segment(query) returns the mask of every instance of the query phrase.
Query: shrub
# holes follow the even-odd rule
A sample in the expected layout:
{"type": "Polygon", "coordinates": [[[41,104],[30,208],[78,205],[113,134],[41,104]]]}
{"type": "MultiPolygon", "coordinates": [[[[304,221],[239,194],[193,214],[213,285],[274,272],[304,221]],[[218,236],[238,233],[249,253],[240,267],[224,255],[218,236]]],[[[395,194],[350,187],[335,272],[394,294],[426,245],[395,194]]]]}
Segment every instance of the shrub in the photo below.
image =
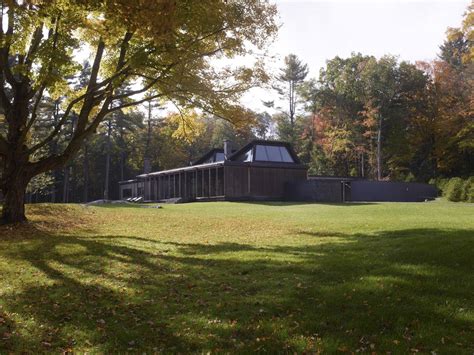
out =
{"type": "Polygon", "coordinates": [[[464,183],[461,198],[462,201],[474,203],[474,177],[469,177],[464,183]]]}
{"type": "Polygon", "coordinates": [[[444,194],[444,190],[446,185],[449,180],[450,179],[442,178],[431,178],[428,183],[435,186],[437,189],[439,194],[444,194]]]}
{"type": "Polygon", "coordinates": [[[464,185],[464,181],[460,178],[456,177],[449,180],[447,184],[444,187],[443,191],[443,195],[450,201],[457,202],[461,201],[463,192],[464,185]]]}
{"type": "Polygon", "coordinates": [[[404,178],[405,182],[416,182],[417,180],[415,176],[410,172],[405,178],[405,180],[404,178]]]}
{"type": "Polygon", "coordinates": [[[442,191],[445,189],[445,188],[447,184],[450,180],[451,179],[445,178],[439,178],[437,181],[437,185],[441,192],[442,191]]]}

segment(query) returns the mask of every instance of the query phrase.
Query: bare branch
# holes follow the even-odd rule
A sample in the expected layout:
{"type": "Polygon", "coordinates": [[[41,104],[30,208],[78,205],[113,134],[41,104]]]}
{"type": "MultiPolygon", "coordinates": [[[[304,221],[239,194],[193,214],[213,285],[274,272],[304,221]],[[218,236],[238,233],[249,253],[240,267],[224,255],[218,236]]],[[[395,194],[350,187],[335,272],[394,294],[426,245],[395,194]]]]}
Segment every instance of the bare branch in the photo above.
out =
{"type": "Polygon", "coordinates": [[[147,85],[144,87],[137,90],[135,90],[129,91],[123,94],[120,94],[112,96],[112,100],[118,100],[123,98],[127,98],[138,94],[143,93],[151,89],[160,79],[161,78],[156,78],[147,85]]]}
{"type": "Polygon", "coordinates": [[[61,128],[66,122],[72,109],[74,106],[76,104],[82,100],[88,95],[90,95],[90,93],[86,93],[71,101],[67,107],[62,117],[59,121],[55,126],[52,132],[41,142],[40,142],[29,149],[28,152],[30,154],[38,150],[47,144],[52,141],[59,132],[61,128]]]}
{"type": "Polygon", "coordinates": [[[45,86],[42,86],[37,93],[37,97],[31,111],[31,117],[26,126],[25,130],[23,132],[24,137],[33,125],[36,120],[37,116],[37,110],[42,99],[45,88],[45,86]]]}
{"type": "Polygon", "coordinates": [[[14,88],[19,84],[15,78],[13,74],[9,65],[9,54],[11,43],[11,39],[13,34],[14,28],[14,12],[13,7],[8,7],[8,15],[7,17],[8,21],[7,30],[2,41],[3,47],[0,48],[0,70],[4,72],[6,79],[10,85],[14,88]]]}
{"type": "MultiPolygon", "coordinates": [[[[103,55],[105,49],[105,45],[104,41],[100,38],[97,48],[92,68],[91,69],[91,73],[86,91],[86,94],[91,94],[96,88],[97,80],[100,67],[103,55]]],[[[76,131],[82,131],[85,129],[89,115],[94,106],[95,101],[92,95],[86,95],[85,98],[84,103],[80,112],[77,124],[76,131]]]]}
{"type": "Polygon", "coordinates": [[[5,156],[9,153],[8,152],[9,145],[6,139],[0,135],[0,156],[5,156]]]}
{"type": "Polygon", "coordinates": [[[43,23],[41,23],[35,30],[32,36],[31,42],[28,50],[27,54],[24,59],[24,64],[27,64],[26,65],[29,70],[31,66],[34,58],[33,58],[37,51],[43,37],[43,23]]]}
{"type": "Polygon", "coordinates": [[[160,97],[164,96],[164,94],[155,94],[157,95],[148,96],[142,99],[131,102],[108,109],[107,113],[110,113],[127,107],[136,106],[144,102],[160,97]]]}

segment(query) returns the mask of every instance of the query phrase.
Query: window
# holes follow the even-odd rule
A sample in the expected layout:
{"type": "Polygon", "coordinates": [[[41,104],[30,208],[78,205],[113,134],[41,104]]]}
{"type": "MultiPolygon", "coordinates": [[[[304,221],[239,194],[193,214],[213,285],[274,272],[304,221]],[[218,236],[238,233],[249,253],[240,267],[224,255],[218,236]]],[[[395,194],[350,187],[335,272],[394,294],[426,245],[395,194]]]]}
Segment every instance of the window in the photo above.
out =
{"type": "Polygon", "coordinates": [[[243,162],[252,162],[253,160],[252,148],[246,152],[243,153],[235,159],[236,161],[243,162]]]}
{"type": "Polygon", "coordinates": [[[124,190],[123,188],[122,194],[123,196],[121,197],[126,198],[132,197],[132,189],[130,188],[125,188],[124,190]]]}
{"type": "Polygon", "coordinates": [[[282,147],[274,146],[265,146],[266,152],[267,152],[267,156],[269,161],[276,161],[274,162],[282,161],[282,157],[280,152],[280,148],[282,147]]]}
{"type": "Polygon", "coordinates": [[[258,145],[256,147],[256,154],[255,161],[261,161],[282,162],[293,163],[294,161],[288,151],[286,147],[282,146],[258,145]]]}
{"type": "Polygon", "coordinates": [[[215,162],[224,161],[224,153],[218,152],[215,155],[215,162]]]}
{"type": "Polygon", "coordinates": [[[255,160],[262,161],[268,161],[268,157],[265,148],[265,146],[261,145],[257,145],[256,148],[256,155],[255,160]]]}
{"type": "Polygon", "coordinates": [[[290,154],[289,153],[286,147],[280,147],[280,151],[282,156],[282,161],[285,162],[293,163],[294,161],[290,154]]]}

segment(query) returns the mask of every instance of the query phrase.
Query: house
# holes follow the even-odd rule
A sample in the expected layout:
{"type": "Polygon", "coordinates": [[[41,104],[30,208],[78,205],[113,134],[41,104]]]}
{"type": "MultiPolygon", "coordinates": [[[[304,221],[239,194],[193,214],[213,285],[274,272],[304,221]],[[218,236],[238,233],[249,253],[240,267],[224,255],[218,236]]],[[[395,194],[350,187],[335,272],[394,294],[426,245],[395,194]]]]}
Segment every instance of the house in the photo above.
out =
{"type": "Polygon", "coordinates": [[[120,199],[142,196],[145,201],[156,201],[176,199],[184,201],[211,200],[282,200],[285,195],[285,187],[287,183],[304,182],[307,178],[307,168],[301,164],[289,143],[276,141],[260,140],[254,140],[235,152],[230,151],[229,142],[224,142],[224,149],[214,149],[188,166],[176,169],[154,172],[137,176],[136,179],[120,182],[120,199]]]}
{"type": "Polygon", "coordinates": [[[208,200],[248,201],[255,200],[264,201],[279,200],[317,202],[350,202],[383,201],[412,202],[429,200],[437,197],[437,191],[434,186],[426,184],[388,181],[372,181],[361,178],[326,176],[307,176],[307,169],[300,161],[289,143],[280,141],[254,140],[235,152],[231,152],[228,142],[224,142],[224,149],[213,149],[187,167],[139,175],[135,179],[120,182],[120,198],[140,197],[145,201],[201,201],[208,200]]]}

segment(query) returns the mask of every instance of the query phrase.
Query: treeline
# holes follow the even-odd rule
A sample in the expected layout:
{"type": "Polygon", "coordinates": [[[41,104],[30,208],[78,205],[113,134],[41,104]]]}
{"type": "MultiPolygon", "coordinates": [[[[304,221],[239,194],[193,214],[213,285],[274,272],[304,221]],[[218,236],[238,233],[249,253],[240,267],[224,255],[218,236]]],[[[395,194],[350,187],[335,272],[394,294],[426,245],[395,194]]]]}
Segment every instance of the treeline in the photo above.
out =
{"type": "MultiPolygon", "coordinates": [[[[308,165],[310,174],[325,175],[355,176],[376,179],[429,182],[438,182],[455,177],[467,179],[474,171],[474,17],[472,5],[467,11],[461,28],[448,29],[446,41],[440,47],[439,59],[432,62],[409,63],[388,55],[378,59],[358,53],[346,58],[332,58],[321,71],[318,79],[306,79],[309,69],[294,55],[288,56],[281,71],[274,76],[274,87],[281,100],[277,102],[265,102],[273,114],[250,112],[238,122],[230,123],[224,119],[191,110],[165,114],[162,110],[167,103],[149,100],[140,109],[115,111],[99,128],[96,135],[84,145],[81,151],[64,169],[37,177],[29,184],[29,201],[80,202],[104,198],[118,199],[118,181],[129,179],[145,171],[168,169],[186,165],[213,147],[221,147],[224,139],[231,140],[236,148],[255,138],[284,140],[292,142],[302,162],[308,165]]],[[[55,115],[61,102],[50,101],[39,110],[45,125],[54,124],[60,117],[55,115]]],[[[457,179],[443,185],[461,196],[468,196],[473,181],[457,179]]],[[[60,141],[43,148],[54,154],[60,147],[60,141]]],[[[72,121],[70,129],[75,129],[72,121]]]]}
{"type": "MultiPolygon", "coordinates": [[[[474,166],[474,13],[472,4],[466,14],[461,28],[449,29],[444,43],[440,48],[439,59],[432,62],[401,63],[393,56],[376,57],[354,54],[348,58],[335,58],[328,61],[325,68],[321,69],[319,79],[299,83],[297,90],[301,104],[312,115],[301,115],[292,129],[284,112],[280,118],[280,135],[295,142],[300,155],[309,166],[312,174],[349,175],[369,178],[427,182],[433,178],[458,176],[467,177],[473,174],[474,166]]],[[[302,63],[293,66],[301,69],[302,63]]]]}

